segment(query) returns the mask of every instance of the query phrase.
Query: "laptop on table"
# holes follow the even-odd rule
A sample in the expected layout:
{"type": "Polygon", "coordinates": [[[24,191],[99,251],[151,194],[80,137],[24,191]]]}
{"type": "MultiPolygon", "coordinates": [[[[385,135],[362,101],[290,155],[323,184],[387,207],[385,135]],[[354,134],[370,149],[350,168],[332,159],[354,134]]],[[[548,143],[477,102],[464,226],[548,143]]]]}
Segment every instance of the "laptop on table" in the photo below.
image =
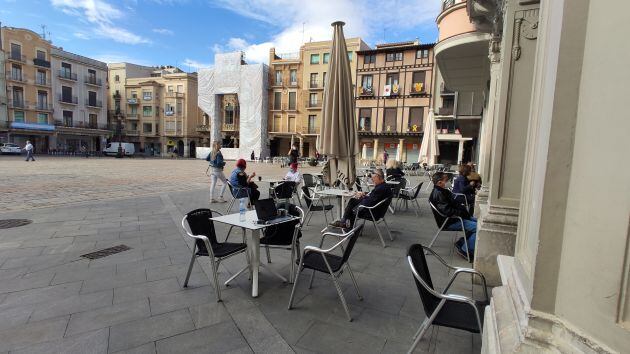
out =
{"type": "Polygon", "coordinates": [[[279,215],[274,199],[270,198],[266,199],[261,199],[255,202],[255,208],[258,220],[257,223],[260,224],[273,224],[283,222],[288,220],[292,220],[294,217],[290,215],[282,216],[279,215]]]}

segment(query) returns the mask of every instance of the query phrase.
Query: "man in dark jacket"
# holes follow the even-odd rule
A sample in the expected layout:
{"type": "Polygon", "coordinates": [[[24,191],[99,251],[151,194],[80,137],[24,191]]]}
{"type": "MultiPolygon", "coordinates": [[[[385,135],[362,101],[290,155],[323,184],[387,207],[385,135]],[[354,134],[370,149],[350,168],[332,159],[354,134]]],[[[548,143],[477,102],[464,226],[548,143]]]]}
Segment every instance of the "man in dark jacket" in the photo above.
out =
{"type": "MultiPolygon", "coordinates": [[[[470,216],[469,212],[464,205],[454,199],[452,192],[445,188],[449,177],[445,174],[437,171],[432,178],[434,188],[429,198],[429,200],[442,215],[433,212],[436,220],[441,227],[446,218],[441,215],[452,218],[447,223],[443,230],[454,231],[460,231],[462,226],[457,217],[461,217],[463,222],[466,233],[466,240],[468,247],[468,251],[471,256],[474,254],[474,250],[476,239],[477,219],[470,216]]],[[[454,244],[458,253],[466,259],[466,246],[462,237],[454,244]]]]}
{"type": "Polygon", "coordinates": [[[372,181],[374,184],[374,189],[368,194],[361,192],[357,192],[354,198],[351,198],[345,208],[343,218],[331,224],[332,226],[347,229],[352,228],[359,205],[371,207],[388,198],[392,198],[392,191],[389,186],[385,182],[383,169],[377,169],[371,176],[372,181]]]}

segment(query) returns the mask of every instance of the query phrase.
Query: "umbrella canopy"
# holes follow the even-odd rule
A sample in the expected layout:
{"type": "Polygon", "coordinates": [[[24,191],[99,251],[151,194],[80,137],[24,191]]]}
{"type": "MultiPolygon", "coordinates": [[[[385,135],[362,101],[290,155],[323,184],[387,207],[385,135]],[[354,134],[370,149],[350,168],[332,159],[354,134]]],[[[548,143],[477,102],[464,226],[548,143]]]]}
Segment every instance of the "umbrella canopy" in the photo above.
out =
{"type": "Polygon", "coordinates": [[[348,187],[352,185],[356,175],[356,156],[359,152],[355,115],[355,107],[352,86],[351,70],[343,30],[344,23],[339,21],[333,23],[333,38],[327,77],[324,93],[322,110],[323,114],[320,132],[320,153],[328,156],[330,160],[330,182],[339,179],[348,187]]]}
{"type": "Polygon", "coordinates": [[[422,139],[419,156],[419,162],[421,163],[434,164],[435,160],[435,156],[439,156],[439,149],[437,141],[437,137],[435,120],[434,116],[433,109],[431,108],[425,122],[423,139],[422,139]]]}

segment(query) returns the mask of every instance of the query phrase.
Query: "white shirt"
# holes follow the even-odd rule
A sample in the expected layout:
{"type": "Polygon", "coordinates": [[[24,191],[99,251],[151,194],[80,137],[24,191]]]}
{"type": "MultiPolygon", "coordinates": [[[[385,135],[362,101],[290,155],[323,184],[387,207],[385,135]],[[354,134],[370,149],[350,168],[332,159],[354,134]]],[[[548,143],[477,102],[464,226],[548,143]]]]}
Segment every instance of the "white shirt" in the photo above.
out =
{"type": "Polygon", "coordinates": [[[284,178],[286,181],[299,182],[300,182],[301,177],[299,172],[298,171],[292,172],[290,169],[289,171],[284,178]]]}
{"type": "Polygon", "coordinates": [[[27,151],[32,151],[33,149],[33,145],[30,143],[26,144],[26,145],[24,149],[27,151]]]}

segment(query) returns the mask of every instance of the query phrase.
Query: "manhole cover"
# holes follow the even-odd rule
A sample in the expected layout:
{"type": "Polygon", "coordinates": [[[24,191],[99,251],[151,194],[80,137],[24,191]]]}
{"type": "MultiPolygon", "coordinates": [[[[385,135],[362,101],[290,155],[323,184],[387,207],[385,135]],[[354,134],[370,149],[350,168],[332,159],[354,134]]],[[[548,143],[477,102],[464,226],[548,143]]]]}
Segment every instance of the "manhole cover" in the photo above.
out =
{"type": "Polygon", "coordinates": [[[5,229],[18,227],[27,225],[33,222],[31,221],[33,220],[23,219],[3,219],[5,220],[0,220],[0,229],[5,229]]]}
{"type": "Polygon", "coordinates": [[[119,245],[112,247],[108,248],[94,252],[82,255],[80,256],[82,257],[90,259],[97,259],[122,252],[128,250],[132,249],[131,248],[125,245],[119,245]]]}

